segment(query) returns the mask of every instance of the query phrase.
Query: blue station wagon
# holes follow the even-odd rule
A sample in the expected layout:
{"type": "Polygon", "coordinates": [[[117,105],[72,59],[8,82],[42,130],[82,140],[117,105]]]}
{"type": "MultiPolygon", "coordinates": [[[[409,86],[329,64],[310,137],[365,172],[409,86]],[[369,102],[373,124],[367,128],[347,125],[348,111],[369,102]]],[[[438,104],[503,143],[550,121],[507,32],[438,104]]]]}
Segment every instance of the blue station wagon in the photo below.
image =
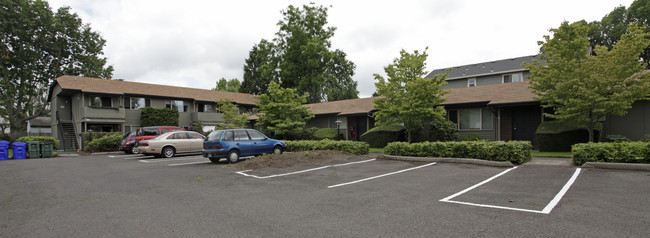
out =
{"type": "Polygon", "coordinates": [[[203,143],[202,156],[210,159],[213,163],[217,163],[222,158],[226,158],[231,163],[235,163],[239,160],[240,156],[252,156],[271,153],[276,154],[281,154],[287,147],[284,142],[266,137],[263,133],[253,129],[229,129],[227,130],[218,130],[210,133],[203,143]]]}

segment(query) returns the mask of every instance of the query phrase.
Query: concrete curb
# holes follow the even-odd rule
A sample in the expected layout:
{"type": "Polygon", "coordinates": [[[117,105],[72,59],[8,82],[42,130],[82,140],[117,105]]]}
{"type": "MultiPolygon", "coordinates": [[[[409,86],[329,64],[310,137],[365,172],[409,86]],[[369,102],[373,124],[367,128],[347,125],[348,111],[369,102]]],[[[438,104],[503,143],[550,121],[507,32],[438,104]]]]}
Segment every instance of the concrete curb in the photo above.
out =
{"type": "Polygon", "coordinates": [[[512,163],[508,161],[491,161],[474,159],[464,158],[443,158],[435,157],[437,158],[423,157],[396,156],[384,155],[379,155],[376,159],[395,160],[401,161],[422,162],[432,162],[447,163],[470,164],[481,165],[485,166],[498,167],[515,167],[512,163]]]}
{"type": "Polygon", "coordinates": [[[624,170],[645,171],[650,171],[650,164],[646,164],[624,163],[616,163],[596,162],[587,162],[580,167],[585,168],[592,168],[603,169],[624,170]]]}

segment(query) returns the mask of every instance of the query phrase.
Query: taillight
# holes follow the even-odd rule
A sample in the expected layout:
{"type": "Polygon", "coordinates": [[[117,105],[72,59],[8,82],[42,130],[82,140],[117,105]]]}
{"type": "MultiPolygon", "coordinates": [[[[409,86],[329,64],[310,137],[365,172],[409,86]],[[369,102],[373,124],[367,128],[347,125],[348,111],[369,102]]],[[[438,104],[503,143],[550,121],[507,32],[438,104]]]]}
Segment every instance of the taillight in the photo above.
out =
{"type": "Polygon", "coordinates": [[[217,145],[205,145],[204,144],[203,149],[221,149],[224,147],[220,144],[215,144],[217,145]]]}

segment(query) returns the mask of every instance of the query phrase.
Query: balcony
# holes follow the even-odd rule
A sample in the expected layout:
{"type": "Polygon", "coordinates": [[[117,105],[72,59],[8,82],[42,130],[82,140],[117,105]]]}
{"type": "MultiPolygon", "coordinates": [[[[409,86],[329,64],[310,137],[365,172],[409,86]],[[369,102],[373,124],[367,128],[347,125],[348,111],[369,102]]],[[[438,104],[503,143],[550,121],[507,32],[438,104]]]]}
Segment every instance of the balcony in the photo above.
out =
{"type": "Polygon", "coordinates": [[[84,112],[81,116],[81,118],[90,118],[111,119],[124,120],[125,118],[125,111],[123,108],[105,107],[84,107],[84,112]]]}
{"type": "Polygon", "coordinates": [[[192,112],[192,121],[200,121],[204,123],[218,123],[223,122],[222,113],[210,112],[192,112]]]}

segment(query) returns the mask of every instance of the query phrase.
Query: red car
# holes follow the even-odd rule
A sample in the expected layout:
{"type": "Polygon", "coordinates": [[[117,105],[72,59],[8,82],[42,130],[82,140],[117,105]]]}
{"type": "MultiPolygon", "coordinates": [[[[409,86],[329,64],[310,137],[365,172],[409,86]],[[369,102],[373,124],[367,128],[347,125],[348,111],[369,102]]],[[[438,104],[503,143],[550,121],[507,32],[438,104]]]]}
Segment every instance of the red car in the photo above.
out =
{"type": "Polygon", "coordinates": [[[182,131],[186,131],[184,128],[172,126],[153,126],[151,127],[146,127],[138,128],[135,139],[136,142],[143,140],[151,139],[159,135],[169,132],[182,131]]]}

